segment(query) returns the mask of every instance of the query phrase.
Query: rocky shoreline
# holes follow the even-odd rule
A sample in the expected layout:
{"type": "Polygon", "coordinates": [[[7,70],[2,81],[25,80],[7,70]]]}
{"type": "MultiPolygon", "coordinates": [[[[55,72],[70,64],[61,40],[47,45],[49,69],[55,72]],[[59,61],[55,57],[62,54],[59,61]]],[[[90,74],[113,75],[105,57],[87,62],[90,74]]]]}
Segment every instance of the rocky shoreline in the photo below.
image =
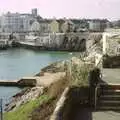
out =
{"type": "Polygon", "coordinates": [[[5,105],[5,112],[10,112],[8,111],[14,110],[18,107],[22,105],[27,103],[28,101],[33,100],[34,100],[38,97],[43,94],[44,88],[45,87],[31,87],[33,88],[28,88],[24,89],[20,92],[13,96],[12,95],[12,99],[11,102],[5,105]]]}
{"type": "Polygon", "coordinates": [[[53,82],[57,81],[63,77],[65,76],[64,69],[64,61],[60,61],[62,62],[56,62],[51,64],[46,67],[45,66],[42,70],[41,68],[41,72],[40,72],[33,77],[37,77],[39,78],[37,82],[36,86],[31,87],[27,87],[22,90],[18,93],[11,97],[11,101],[5,105],[5,112],[13,111],[20,106],[24,104],[25,104],[31,100],[34,100],[40,96],[45,92],[46,88],[50,86],[53,82]],[[46,82],[48,81],[43,79],[46,78],[51,82],[48,82],[48,84],[43,84],[45,80],[46,82]],[[43,83],[41,82],[39,81],[43,81],[43,83]],[[49,79],[52,78],[51,80],[49,79]],[[57,79],[56,77],[57,75],[57,79]]]}

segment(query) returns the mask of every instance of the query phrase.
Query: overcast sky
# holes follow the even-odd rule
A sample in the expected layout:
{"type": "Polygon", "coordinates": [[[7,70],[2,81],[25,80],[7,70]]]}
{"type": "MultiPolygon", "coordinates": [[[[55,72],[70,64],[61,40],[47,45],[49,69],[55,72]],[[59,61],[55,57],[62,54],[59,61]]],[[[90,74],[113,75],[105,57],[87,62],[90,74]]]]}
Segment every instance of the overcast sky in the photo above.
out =
{"type": "Polygon", "coordinates": [[[65,17],[70,18],[107,18],[111,20],[119,19],[120,17],[120,0],[0,0],[0,14],[4,13],[8,11],[14,12],[18,12],[23,13],[23,12],[30,13],[32,8],[38,8],[39,12],[39,13],[42,17],[49,18],[47,17],[53,18],[51,17],[61,18],[65,17]]]}

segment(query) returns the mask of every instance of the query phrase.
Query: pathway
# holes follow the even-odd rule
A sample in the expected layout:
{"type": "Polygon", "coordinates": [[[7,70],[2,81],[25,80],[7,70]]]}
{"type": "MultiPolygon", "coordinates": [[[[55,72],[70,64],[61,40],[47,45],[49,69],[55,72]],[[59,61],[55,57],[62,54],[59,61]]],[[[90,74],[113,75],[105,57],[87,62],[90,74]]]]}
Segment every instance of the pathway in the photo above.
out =
{"type": "MultiPolygon", "coordinates": [[[[106,83],[111,84],[120,84],[120,69],[103,69],[102,74],[103,72],[103,79],[106,83]]],[[[96,112],[92,112],[92,120],[120,120],[120,112],[110,111],[100,111],[96,112]]]]}

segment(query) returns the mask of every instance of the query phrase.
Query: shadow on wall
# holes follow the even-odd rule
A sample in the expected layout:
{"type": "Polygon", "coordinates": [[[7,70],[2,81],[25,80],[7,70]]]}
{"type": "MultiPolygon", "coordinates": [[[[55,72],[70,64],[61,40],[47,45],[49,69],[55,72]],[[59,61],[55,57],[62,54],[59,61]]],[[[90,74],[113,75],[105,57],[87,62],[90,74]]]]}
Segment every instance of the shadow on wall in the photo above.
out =
{"type": "Polygon", "coordinates": [[[89,98],[89,88],[87,87],[80,87],[82,88],[77,87],[73,87],[73,89],[72,87],[68,93],[67,99],[65,103],[67,104],[64,105],[64,109],[63,107],[62,111],[61,115],[60,115],[62,119],[60,120],[92,120],[92,113],[90,109],[88,108],[89,104],[88,106],[89,102],[88,100],[89,98]]]}
{"type": "Polygon", "coordinates": [[[89,80],[90,80],[89,86],[75,87],[76,86],[72,87],[71,87],[70,91],[68,93],[67,99],[65,103],[67,103],[64,106],[61,116],[63,115],[64,120],[93,120],[92,115],[93,110],[94,112],[94,107],[93,109],[94,103],[93,103],[95,96],[95,90],[94,90],[96,86],[99,82],[105,82],[103,81],[99,78],[100,74],[100,70],[98,68],[94,69],[93,69],[90,73],[89,78],[90,76],[89,80]],[[92,89],[89,88],[93,87],[92,88],[92,89]]]}
{"type": "Polygon", "coordinates": [[[78,37],[69,37],[65,36],[62,44],[61,47],[62,50],[75,51],[81,51],[82,52],[86,50],[86,39],[81,39],[78,37]]]}
{"type": "Polygon", "coordinates": [[[72,113],[70,113],[70,115],[68,119],[69,120],[93,120],[92,115],[92,110],[89,109],[91,108],[85,108],[85,106],[81,106],[77,104],[78,105],[73,105],[75,106],[71,109],[73,109],[72,113]]]}

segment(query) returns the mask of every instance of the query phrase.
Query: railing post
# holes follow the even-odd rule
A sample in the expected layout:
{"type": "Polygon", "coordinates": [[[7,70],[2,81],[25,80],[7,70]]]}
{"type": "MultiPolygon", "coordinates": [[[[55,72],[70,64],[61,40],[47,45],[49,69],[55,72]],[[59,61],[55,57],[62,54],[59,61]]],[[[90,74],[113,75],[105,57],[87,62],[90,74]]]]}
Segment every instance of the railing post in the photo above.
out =
{"type": "Polygon", "coordinates": [[[96,85],[95,92],[95,98],[94,105],[96,111],[97,103],[97,89],[98,89],[96,85]]]}
{"type": "Polygon", "coordinates": [[[3,101],[1,97],[0,102],[0,120],[3,120],[3,109],[2,106],[3,108],[2,103],[3,101]]]}
{"type": "Polygon", "coordinates": [[[94,105],[96,111],[97,106],[98,94],[99,85],[98,83],[95,89],[95,98],[94,105]]]}

